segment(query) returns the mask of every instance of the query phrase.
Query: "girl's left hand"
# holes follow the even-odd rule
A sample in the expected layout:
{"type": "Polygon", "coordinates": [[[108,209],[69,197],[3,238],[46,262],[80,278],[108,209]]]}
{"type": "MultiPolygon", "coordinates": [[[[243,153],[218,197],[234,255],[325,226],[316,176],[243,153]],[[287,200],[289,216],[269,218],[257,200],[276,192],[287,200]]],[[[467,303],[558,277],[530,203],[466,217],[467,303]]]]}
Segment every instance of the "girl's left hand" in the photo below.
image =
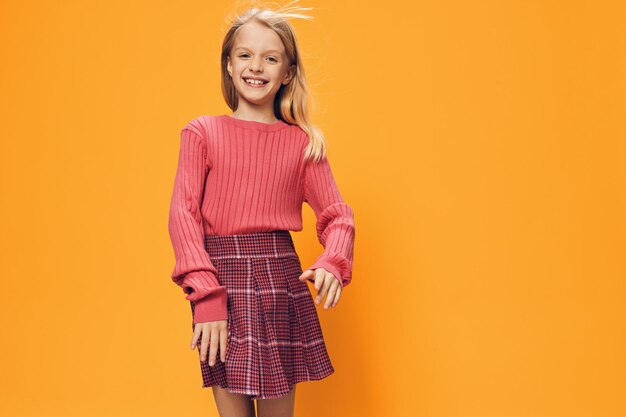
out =
{"type": "Polygon", "coordinates": [[[334,275],[323,268],[318,268],[314,270],[307,270],[302,273],[299,278],[300,281],[306,281],[310,279],[314,279],[314,286],[318,291],[317,295],[315,298],[315,304],[319,305],[324,296],[327,295],[324,307],[326,311],[329,307],[335,307],[341,296],[342,289],[338,279],[334,275]]]}

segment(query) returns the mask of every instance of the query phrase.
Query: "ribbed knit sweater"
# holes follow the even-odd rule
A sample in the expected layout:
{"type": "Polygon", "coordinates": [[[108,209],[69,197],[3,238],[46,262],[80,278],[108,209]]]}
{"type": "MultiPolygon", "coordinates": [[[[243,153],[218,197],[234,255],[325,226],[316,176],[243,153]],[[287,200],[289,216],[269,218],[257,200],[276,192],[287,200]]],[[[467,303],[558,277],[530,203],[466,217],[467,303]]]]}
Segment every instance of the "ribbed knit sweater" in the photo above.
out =
{"type": "Polygon", "coordinates": [[[308,269],[323,268],[335,276],[342,288],[351,283],[355,230],[353,209],[343,201],[331,171],[328,156],[318,162],[304,161],[304,151],[309,141],[308,134],[297,125],[291,125],[281,120],[271,124],[235,118],[227,114],[214,116],[202,115],[190,121],[181,130],[178,163],[170,206],[168,228],[175,256],[175,263],[171,278],[195,304],[193,323],[227,319],[227,291],[217,278],[218,272],[212,262],[204,245],[205,235],[239,234],[275,230],[302,231],[302,203],[307,202],[315,213],[317,238],[324,250],[308,269]]]}

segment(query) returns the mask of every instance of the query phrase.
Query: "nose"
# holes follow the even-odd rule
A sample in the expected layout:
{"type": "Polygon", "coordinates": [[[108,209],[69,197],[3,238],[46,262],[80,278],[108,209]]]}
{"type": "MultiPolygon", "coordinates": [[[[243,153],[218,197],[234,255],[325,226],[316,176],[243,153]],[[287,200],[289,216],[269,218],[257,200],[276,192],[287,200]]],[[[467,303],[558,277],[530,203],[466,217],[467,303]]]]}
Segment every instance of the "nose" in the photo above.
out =
{"type": "Polygon", "coordinates": [[[252,59],[250,65],[250,70],[253,72],[258,72],[262,70],[262,66],[260,60],[256,58],[254,59],[252,59]]]}

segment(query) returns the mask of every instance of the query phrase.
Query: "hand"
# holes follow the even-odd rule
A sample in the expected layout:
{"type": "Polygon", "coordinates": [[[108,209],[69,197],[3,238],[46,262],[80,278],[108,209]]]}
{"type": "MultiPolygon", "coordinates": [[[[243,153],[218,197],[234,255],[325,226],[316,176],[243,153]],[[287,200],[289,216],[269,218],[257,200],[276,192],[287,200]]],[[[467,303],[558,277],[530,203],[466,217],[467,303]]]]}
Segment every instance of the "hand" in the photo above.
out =
{"type": "Polygon", "coordinates": [[[330,307],[335,307],[340,299],[342,289],[338,279],[334,275],[323,268],[318,268],[314,270],[307,270],[302,273],[299,278],[300,281],[305,281],[310,279],[314,279],[314,287],[319,291],[315,299],[315,304],[319,305],[324,296],[328,295],[324,306],[325,311],[330,307]]]}
{"type": "Polygon", "coordinates": [[[195,324],[194,332],[191,343],[191,349],[196,349],[198,339],[202,334],[200,353],[202,362],[206,362],[207,352],[210,346],[209,359],[209,365],[212,366],[215,364],[218,347],[219,342],[220,357],[221,361],[225,362],[227,335],[227,320],[218,320],[216,321],[204,322],[195,324]]]}

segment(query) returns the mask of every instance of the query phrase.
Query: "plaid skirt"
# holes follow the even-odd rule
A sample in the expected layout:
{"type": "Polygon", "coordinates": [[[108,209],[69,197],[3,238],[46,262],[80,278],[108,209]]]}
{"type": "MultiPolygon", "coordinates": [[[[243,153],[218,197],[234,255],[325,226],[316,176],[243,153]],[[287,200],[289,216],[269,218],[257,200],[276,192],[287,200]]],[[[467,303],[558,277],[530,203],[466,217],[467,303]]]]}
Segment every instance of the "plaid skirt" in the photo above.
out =
{"type": "MultiPolygon", "coordinates": [[[[269,232],[223,235],[205,235],[205,247],[217,272],[219,283],[226,286],[228,316],[227,327],[228,331],[225,362],[220,361],[219,348],[215,365],[210,367],[208,353],[206,362],[200,361],[203,388],[218,385],[234,393],[246,394],[255,399],[277,398],[288,394],[295,383],[322,379],[334,372],[325,344],[313,297],[307,283],[297,279],[303,271],[289,230],[275,230],[269,232]]],[[[194,301],[190,301],[193,327],[194,301]]],[[[197,348],[200,354],[200,342],[197,348]]]]}

